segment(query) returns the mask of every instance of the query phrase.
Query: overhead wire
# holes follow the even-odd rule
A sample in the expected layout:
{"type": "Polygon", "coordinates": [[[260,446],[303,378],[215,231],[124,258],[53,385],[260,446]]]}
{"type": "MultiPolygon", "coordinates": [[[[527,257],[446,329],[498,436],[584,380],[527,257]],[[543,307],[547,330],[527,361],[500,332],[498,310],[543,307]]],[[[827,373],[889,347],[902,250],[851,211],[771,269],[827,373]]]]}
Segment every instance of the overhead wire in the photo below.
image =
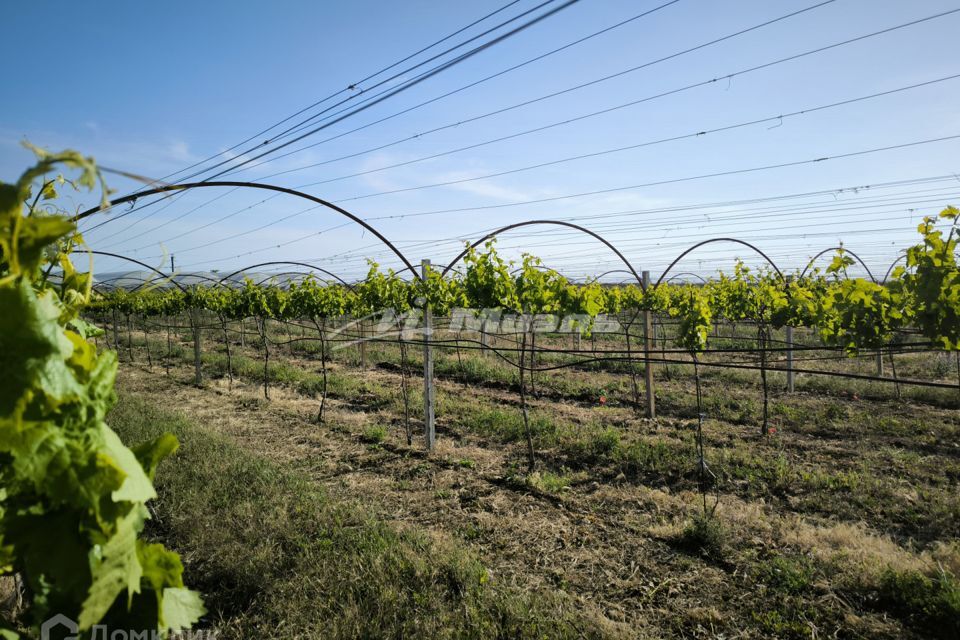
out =
{"type": "MultiPolygon", "coordinates": [[[[505,39],[510,37],[541,21],[546,18],[551,16],[561,10],[579,1],[580,0],[566,0],[563,4],[541,15],[511,31],[494,39],[494,40],[484,44],[465,54],[464,54],[453,60],[436,67],[427,74],[423,74],[407,82],[399,88],[390,90],[390,94],[357,110],[357,113],[364,110],[369,106],[382,101],[428,78],[458,63],[491,46],[500,42],[505,39]]],[[[139,205],[122,215],[107,219],[85,231],[87,233],[92,231],[129,214],[136,210],[139,210],[155,204],[165,199],[176,198],[176,194],[170,194],[142,205],[139,205]]],[[[557,0],[547,0],[539,4],[532,9],[526,11],[521,14],[502,23],[495,27],[484,32],[481,36],[486,35],[507,24],[527,15],[532,12],[557,0]]],[[[476,39],[480,36],[476,36],[469,40],[429,59],[429,60],[418,64],[397,74],[386,81],[387,82],[402,76],[406,73],[424,64],[450,52],[476,39]]],[[[222,166],[226,161],[216,164],[202,171],[196,172],[188,176],[179,179],[177,182],[182,182],[217,167],[222,166]]],[[[383,84],[383,82],[381,82],[368,89],[364,89],[361,93],[383,84]]],[[[280,123],[282,123],[303,112],[303,110],[299,113],[287,118],[280,123]]],[[[342,90],[323,100],[322,102],[342,92],[342,90]]],[[[341,117],[338,121],[342,120],[353,114],[349,114],[346,116],[341,117]]],[[[279,125],[275,125],[260,133],[263,133],[279,125]]],[[[499,12],[499,10],[487,15],[488,17],[499,12]]],[[[392,68],[398,65],[396,63],[387,68],[388,69],[392,68]]],[[[680,1],[678,0],[671,0],[670,4],[680,1]]],[[[504,7],[504,8],[516,3],[512,2],[504,7]]],[[[222,154],[218,154],[210,158],[212,159],[222,154]]],[[[258,136],[253,136],[246,141],[248,141],[258,136]]],[[[449,39],[449,37],[437,42],[443,42],[444,40],[449,39]]],[[[464,29],[462,29],[456,33],[461,33],[464,29]]],[[[266,154],[262,154],[256,157],[261,157],[266,154]]],[[[347,101],[343,101],[337,105],[342,104],[347,101]]],[[[426,49],[428,49],[436,45],[432,45],[426,49]]],[[[196,166],[196,164],[189,167],[192,168],[196,166]]],[[[348,100],[352,98],[356,96],[351,96],[348,100]]],[[[373,76],[379,75],[379,71],[378,73],[373,76]]],[[[176,172],[180,173],[184,170],[176,172]]]]}
{"type": "MultiPolygon", "coordinates": [[[[744,69],[728,74],[692,84],[603,110],[551,125],[556,126],[614,110],[664,97],[695,88],[709,85],[724,79],[728,79],[770,67],[873,37],[942,17],[960,11],[960,8],[911,21],[807,51],[744,69]]],[[[822,2],[759,24],[741,30],[641,65],[557,92],[486,114],[482,117],[528,104],[601,82],[684,54],[704,48],[717,42],[721,42],[820,7],[828,3],[822,2]]],[[[134,211],[129,211],[112,219],[122,218],[134,211]]],[[[379,216],[370,219],[386,219],[390,217],[379,216]]],[[[175,220],[181,219],[185,216],[178,216],[175,220]]],[[[312,186],[311,182],[302,187],[312,186]]],[[[402,214],[406,215],[423,215],[421,214],[402,214]]]]}
{"type": "MultiPolygon", "coordinates": [[[[873,193],[886,189],[941,182],[959,182],[955,175],[942,175],[930,177],[842,187],[817,191],[804,192],[735,201],[723,201],[647,209],[637,209],[597,215],[596,217],[612,215],[650,215],[660,213],[674,214],[678,212],[729,207],[743,207],[750,204],[772,203],[792,199],[799,199],[823,196],[834,197],[839,194],[852,194],[873,193]]],[[[460,234],[444,239],[427,239],[403,246],[411,248],[440,247],[444,243],[451,243],[458,249],[462,246],[463,239],[470,237],[479,237],[497,228],[491,227],[474,232],[460,234]]],[[[759,207],[746,213],[767,213],[809,211],[814,207],[826,212],[839,210],[835,200],[805,205],[790,205],[786,207],[759,207]]],[[[352,254],[357,255],[359,260],[368,257],[377,257],[377,253],[368,251],[380,245],[372,244],[340,254],[329,255],[323,258],[305,258],[306,261],[324,260],[348,257],[352,254]]],[[[320,232],[284,243],[283,246],[288,246],[326,232],[331,229],[325,229],[320,232]]],[[[250,255],[273,249],[280,245],[272,245],[265,248],[247,252],[241,255],[250,255]]],[[[582,221],[592,216],[569,216],[560,220],[575,220],[582,221]]],[[[891,197],[872,199],[876,204],[889,204],[891,197]]],[[[223,262],[238,256],[231,256],[226,258],[207,259],[208,262],[223,262]]],[[[915,190],[899,195],[913,195],[922,194],[930,190],[915,190]]],[[[691,217],[700,217],[701,214],[691,214],[691,217]]],[[[721,216],[722,212],[709,215],[721,216]]],[[[346,225],[336,225],[340,228],[346,225]]]]}
{"type": "Polygon", "coordinates": [[[361,87],[362,84],[420,55],[502,12],[521,1],[522,0],[512,0],[490,12],[436,41],[401,59],[366,76],[360,80],[351,83],[346,87],[336,91],[318,100],[247,138],[229,148],[168,175],[160,180],[168,180],[179,174],[199,166],[215,159],[219,156],[233,151],[247,143],[263,136],[272,130],[294,118],[346,92],[358,95],[355,91],[364,92],[370,89],[361,87]]]}
{"type": "MultiPolygon", "coordinates": [[[[580,1],[581,0],[564,0],[561,4],[494,38],[458,56],[416,76],[395,87],[370,98],[365,102],[348,111],[340,113],[328,121],[309,130],[273,148],[243,160],[237,164],[207,177],[204,181],[210,181],[240,168],[313,135],[391,98],[465,61],[495,45],[524,31],[580,1]]],[[[671,4],[679,0],[670,0],[671,4]]]]}
{"type": "MultiPolygon", "coordinates": [[[[412,187],[371,194],[365,197],[444,186],[501,176],[598,156],[689,139],[703,137],[712,133],[724,132],[764,123],[826,110],[913,90],[960,78],[960,74],[952,74],[944,77],[817,106],[713,128],[698,128],[690,133],[584,154],[543,162],[481,176],[412,187]]],[[[167,223],[161,224],[130,238],[126,238],[124,242],[152,233],[170,223],[178,221],[195,212],[199,207],[176,217],[167,223]]],[[[255,204],[240,209],[215,221],[220,222],[240,214],[279,196],[271,195],[255,204]]],[[[161,241],[168,242],[209,226],[205,224],[161,241]]],[[[364,174],[368,171],[339,178],[296,186],[301,189],[323,183],[364,174]]],[[[391,216],[373,216],[368,220],[390,219],[391,216]]],[[[445,154],[437,154],[424,159],[438,157],[445,154]]],[[[350,197],[337,202],[351,201],[350,197]]],[[[135,251],[141,250],[147,247],[138,247],[135,251]]],[[[403,166],[407,162],[392,166],[403,166]]]]}
{"type": "MultiPolygon", "coordinates": [[[[380,150],[399,143],[421,138],[436,132],[474,122],[546,100],[586,88],[648,68],[744,35],[830,4],[836,0],[825,0],[816,4],[780,16],[708,41],[638,65],[554,92],[492,111],[428,130],[386,145],[381,145],[364,153],[380,150]]],[[[511,72],[609,31],[613,27],[609,27],[555,49],[472,82],[386,117],[357,128],[275,157],[271,160],[278,160],[336,139],[356,132],[435,102],[511,72]]],[[[315,163],[304,168],[311,168],[327,163],[315,163]]],[[[648,15],[649,11],[631,19],[648,15]]],[[[655,10],[661,9],[668,5],[659,5],[655,10]]],[[[353,154],[336,160],[356,156],[353,154]]],[[[248,168],[252,168],[266,163],[260,163],[248,168]]],[[[283,173],[271,174],[272,178],[283,173]]]]}

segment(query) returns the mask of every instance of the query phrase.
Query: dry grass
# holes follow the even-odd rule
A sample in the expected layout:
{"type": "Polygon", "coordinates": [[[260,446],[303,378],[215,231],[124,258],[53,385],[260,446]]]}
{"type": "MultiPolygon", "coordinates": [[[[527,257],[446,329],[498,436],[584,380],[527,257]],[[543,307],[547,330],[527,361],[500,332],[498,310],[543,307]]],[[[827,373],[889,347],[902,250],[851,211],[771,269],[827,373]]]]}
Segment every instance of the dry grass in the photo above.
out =
{"type": "MultiPolygon", "coordinates": [[[[872,415],[861,402],[821,393],[775,398],[774,409],[781,436],[762,443],[756,440],[756,389],[733,386],[726,376],[709,376],[705,385],[712,418],[708,425],[709,456],[725,476],[718,519],[731,542],[720,562],[679,551],[672,546],[701,508],[690,471],[689,379],[660,380],[662,418],[651,422],[635,417],[620,374],[571,371],[537,380],[545,395],[531,400],[532,411],[571,434],[553,442],[541,441],[543,464],[534,478],[520,474],[521,447],[470,429],[469,420],[480,408],[501,405],[508,416],[517,410],[517,394],[501,385],[463,384],[449,378],[439,381],[438,449],[431,457],[405,444],[397,371],[384,369],[358,370],[339,363],[336,372],[366,389],[361,395],[328,397],[325,425],[313,422],[319,401],[290,386],[272,385],[268,404],[255,381],[239,380],[229,392],[225,381],[213,379],[203,391],[182,384],[189,372],[175,369],[173,379],[162,384],[133,367],[124,370],[122,388],[141,393],[160,405],[187,410],[205,428],[233,439],[246,449],[306,475],[337,499],[361,499],[380,518],[432,540],[446,540],[476,552],[497,582],[525,590],[550,590],[568,594],[579,607],[613,629],[645,629],[654,637],[808,637],[813,623],[824,636],[832,632],[873,637],[909,637],[913,630],[861,603],[863,594],[881,584],[885,571],[919,571],[928,576],[958,568],[957,545],[944,542],[951,527],[948,484],[929,494],[935,475],[949,465],[950,437],[960,423],[937,406],[871,402],[872,415]],[[664,470],[636,474],[611,454],[581,461],[565,445],[594,436],[597,423],[620,434],[616,452],[633,445],[669,444],[664,470]],[[818,587],[780,599],[765,582],[768,563],[810,558],[818,587]],[[592,385],[612,389],[606,408],[563,393],[592,385]],[[901,521],[895,508],[915,511],[918,503],[924,510],[919,521],[901,521]],[[383,442],[363,441],[366,430],[386,426],[383,442]],[[908,540],[917,523],[925,527],[923,541],[908,540]],[[943,426],[917,432],[915,421],[943,426]],[[870,470],[890,469],[893,482],[870,470]]],[[[316,370],[316,361],[281,356],[304,370],[316,370]]],[[[412,414],[420,413],[415,383],[412,414]]]]}

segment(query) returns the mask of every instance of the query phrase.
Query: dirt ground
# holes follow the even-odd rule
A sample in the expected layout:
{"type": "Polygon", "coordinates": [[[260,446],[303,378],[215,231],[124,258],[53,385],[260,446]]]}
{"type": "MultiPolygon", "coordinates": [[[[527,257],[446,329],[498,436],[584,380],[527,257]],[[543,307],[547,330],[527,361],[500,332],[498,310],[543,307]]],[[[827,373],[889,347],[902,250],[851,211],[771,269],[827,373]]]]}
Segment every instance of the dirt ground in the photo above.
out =
{"type": "MultiPolygon", "coordinates": [[[[394,405],[328,397],[324,424],[315,422],[319,399],[276,384],[266,402],[256,381],[212,379],[201,389],[191,385],[192,369],[179,363],[168,376],[137,364],[124,364],[118,380],[118,393],[143,396],[162,408],[181,412],[203,428],[227,436],[249,450],[303,472],[333,496],[361,501],[383,520],[458,542],[478,554],[494,579],[522,588],[543,588],[567,592],[580,607],[596,612],[627,637],[905,637],[914,632],[863,596],[858,585],[869,584],[881,565],[926,571],[935,559],[957,559],[937,545],[923,549],[901,544],[857,518],[839,519],[785,509],[795,497],[769,502],[742,489],[723,493],[717,515],[731,540],[721,554],[686,548],[684,530],[701,507],[692,482],[638,480],[614,469],[556,472],[547,464],[532,476],[523,475],[519,444],[507,444],[469,432],[440,411],[436,451],[426,454],[419,440],[408,446],[394,405]],[[776,572],[793,571],[780,565],[780,557],[831,568],[811,570],[798,589],[782,588],[776,572]]],[[[791,435],[791,454],[801,458],[816,449],[821,460],[841,467],[855,463],[845,442],[815,433],[791,435]]],[[[439,396],[461,403],[474,399],[517,412],[516,393],[446,381],[439,382],[439,396]]],[[[628,408],[609,408],[605,420],[634,425],[651,437],[672,432],[682,420],[667,418],[653,422],[636,418],[628,408]]],[[[546,397],[532,401],[534,410],[572,421],[584,421],[592,411],[579,402],[546,397]]],[[[399,374],[384,368],[364,370],[334,363],[336,373],[362,379],[381,389],[399,387],[399,374]]],[[[733,433],[754,433],[754,426],[725,425],[733,433]]],[[[316,364],[285,358],[314,370],[316,364]]]]}

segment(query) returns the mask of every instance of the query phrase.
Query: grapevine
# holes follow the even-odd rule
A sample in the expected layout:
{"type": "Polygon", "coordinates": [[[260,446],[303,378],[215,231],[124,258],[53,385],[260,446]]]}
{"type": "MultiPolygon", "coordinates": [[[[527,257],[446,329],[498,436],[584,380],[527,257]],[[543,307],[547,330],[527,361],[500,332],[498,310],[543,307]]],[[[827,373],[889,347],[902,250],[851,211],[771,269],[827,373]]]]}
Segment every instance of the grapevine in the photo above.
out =
{"type": "MultiPolygon", "coordinates": [[[[20,575],[26,592],[27,622],[34,631],[47,618],[60,613],[76,620],[84,633],[99,625],[120,629],[169,633],[190,627],[205,612],[199,595],[184,587],[180,558],[159,544],[149,544],[140,537],[149,514],[145,504],[156,496],[151,480],[158,463],[176,450],[178,441],[168,434],[129,450],[104,421],[116,398],[113,389],[118,357],[113,351],[100,352],[87,340],[99,331],[80,316],[91,296],[92,275],[75,270],[68,253],[83,241],[72,222],[52,207],[63,185],[92,190],[100,177],[92,160],[70,150],[55,155],[34,148],[40,161],[12,184],[0,185],[0,377],[0,573],[20,575]],[[72,182],[61,176],[46,178],[58,166],[80,173],[72,182]],[[55,268],[62,273],[58,285],[52,285],[48,277],[55,268]]],[[[12,629],[0,629],[4,638],[18,638],[12,629]]]]}

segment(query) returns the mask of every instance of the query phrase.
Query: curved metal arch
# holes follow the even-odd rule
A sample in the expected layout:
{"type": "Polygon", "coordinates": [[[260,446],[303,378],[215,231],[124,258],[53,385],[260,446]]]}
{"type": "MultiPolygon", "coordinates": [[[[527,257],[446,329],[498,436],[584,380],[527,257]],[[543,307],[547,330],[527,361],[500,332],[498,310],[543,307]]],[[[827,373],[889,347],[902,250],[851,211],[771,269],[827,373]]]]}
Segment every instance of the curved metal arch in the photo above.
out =
{"type": "Polygon", "coordinates": [[[582,226],[567,222],[552,220],[533,220],[513,224],[505,226],[487,234],[463,250],[442,272],[440,276],[445,276],[468,252],[492,238],[507,231],[526,226],[539,225],[554,225],[567,227],[585,233],[598,240],[614,252],[629,270],[640,286],[645,290],[642,279],[628,260],[615,246],[598,234],[582,226]]]}
{"type": "Polygon", "coordinates": [[[328,208],[348,218],[370,232],[381,241],[419,278],[406,256],[399,251],[394,244],[368,223],[357,216],[334,204],[322,199],[303,192],[288,188],[269,184],[244,181],[210,181],[189,183],[165,185],[111,200],[107,208],[100,205],[89,209],[71,218],[71,222],[77,222],[104,209],[129,202],[134,202],[138,199],[160,193],[185,190],[198,187],[238,187],[263,189],[303,198],[328,208]]]}
{"type": "MultiPolygon", "coordinates": [[[[217,284],[217,279],[197,273],[190,273],[188,274],[179,274],[182,275],[189,275],[189,277],[203,280],[217,284]]],[[[139,284],[128,290],[131,294],[148,285],[153,282],[157,282],[157,280],[150,279],[152,280],[141,280],[139,284]]],[[[98,284],[102,284],[112,282],[123,279],[124,275],[118,277],[100,281],[98,284]]],[[[174,273],[166,277],[165,279],[174,282],[178,274],[174,273]]]]}
{"type": "Polygon", "coordinates": [[[661,275],[654,286],[659,286],[670,271],[680,260],[693,251],[702,246],[717,242],[731,242],[743,245],[749,248],[764,258],[774,269],[782,281],[786,282],[786,279],[777,265],[761,250],[752,244],[745,241],[734,238],[721,237],[709,239],[698,243],[683,251],[667,268],[661,275]]]}
{"type": "Polygon", "coordinates": [[[670,282],[675,279],[682,276],[691,276],[698,279],[704,284],[708,284],[708,280],[699,275],[693,272],[680,272],[671,276],[666,282],[670,282]]]}
{"type": "MultiPolygon", "coordinates": [[[[122,275],[100,280],[94,283],[94,286],[99,285],[112,283],[118,281],[127,279],[139,282],[137,286],[141,286],[147,283],[157,281],[154,278],[146,280],[142,278],[138,280],[134,278],[130,277],[126,275],[122,275]]],[[[171,277],[168,275],[164,277],[166,278],[171,277]]]]}
{"type": "Polygon", "coordinates": [[[605,272],[595,277],[595,281],[600,282],[601,279],[609,275],[614,274],[620,273],[630,275],[632,276],[632,273],[630,271],[623,269],[614,269],[605,272]]]}
{"type": "Polygon", "coordinates": [[[892,262],[887,270],[883,280],[880,284],[885,284],[889,278],[894,268],[898,263],[907,258],[907,254],[904,253],[892,262]]]}
{"type": "MultiPolygon", "coordinates": [[[[553,273],[562,277],[566,277],[559,271],[551,267],[542,264],[540,265],[534,265],[534,267],[542,271],[548,271],[553,273]]],[[[518,267],[509,272],[509,275],[514,275],[522,271],[523,269],[522,267],[518,267]]]]}
{"type": "MultiPolygon", "coordinates": [[[[264,278],[254,283],[259,286],[274,278],[281,276],[308,276],[313,275],[308,272],[300,271],[282,271],[273,273],[268,272],[264,278]]],[[[331,279],[318,277],[317,280],[326,285],[330,285],[336,283],[341,284],[331,279]]]]}
{"type": "Polygon", "coordinates": [[[290,261],[271,261],[247,266],[225,276],[218,281],[218,285],[222,285],[224,281],[247,270],[253,269],[264,266],[277,265],[291,265],[305,267],[325,274],[331,277],[352,291],[354,287],[335,274],[325,269],[306,263],[290,261]]]}
{"type": "MultiPolygon", "coordinates": [[[[409,271],[416,273],[414,272],[416,271],[412,271],[410,267],[404,267],[402,268],[394,271],[394,275],[399,275],[404,272],[409,271]]],[[[464,274],[458,269],[453,269],[457,274],[462,276],[464,274]]]]}
{"type": "MultiPolygon", "coordinates": [[[[117,276],[115,277],[96,281],[92,284],[92,288],[96,289],[99,287],[110,287],[111,283],[126,279],[126,276],[117,276]]],[[[156,280],[145,280],[141,279],[137,285],[132,290],[136,290],[143,286],[149,282],[153,282],[156,280]]]]}
{"type": "Polygon", "coordinates": [[[182,291],[186,293],[187,289],[172,279],[172,276],[165,274],[157,269],[141,261],[118,254],[96,250],[84,249],[74,249],[70,253],[88,253],[96,255],[101,255],[126,260],[145,268],[159,275],[165,280],[170,282],[176,286],[182,291]]]}
{"type": "Polygon", "coordinates": [[[831,251],[843,250],[846,253],[850,254],[866,271],[871,280],[875,283],[878,283],[871,271],[864,261],[855,253],[844,247],[837,246],[825,249],[815,255],[804,268],[799,275],[801,279],[805,276],[807,272],[820,257],[831,251]]]}
{"type": "Polygon", "coordinates": [[[206,276],[199,273],[185,272],[181,273],[172,273],[171,278],[179,276],[188,276],[192,278],[196,278],[216,283],[217,279],[212,277],[206,276]]]}

